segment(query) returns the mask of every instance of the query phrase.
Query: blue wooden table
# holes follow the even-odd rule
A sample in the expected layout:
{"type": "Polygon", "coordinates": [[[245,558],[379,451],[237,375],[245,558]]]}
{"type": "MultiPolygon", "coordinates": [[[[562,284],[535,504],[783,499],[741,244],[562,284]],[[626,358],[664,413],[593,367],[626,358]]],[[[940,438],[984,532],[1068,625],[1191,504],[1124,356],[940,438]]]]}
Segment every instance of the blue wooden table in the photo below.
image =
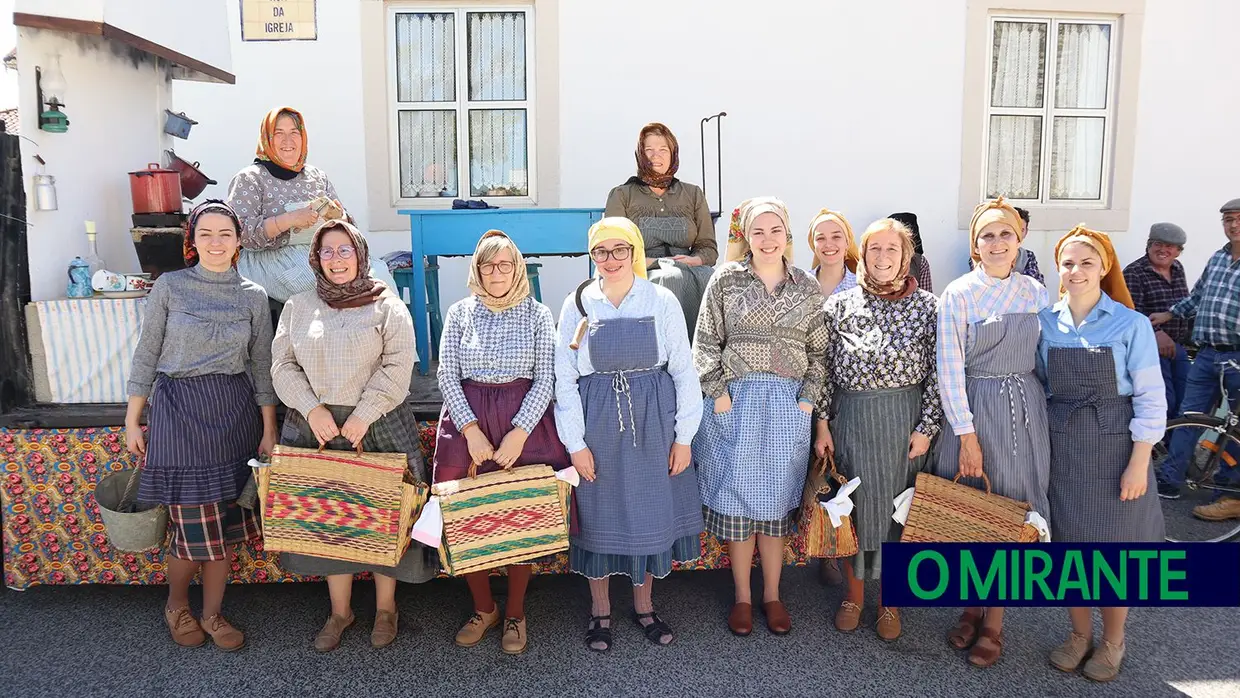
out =
{"type": "Polygon", "coordinates": [[[410,216],[413,283],[410,291],[417,352],[420,359],[418,371],[423,375],[428,374],[431,354],[426,291],[425,258],[435,256],[467,256],[472,254],[481,235],[489,229],[499,229],[513,239],[525,256],[573,256],[587,254],[587,236],[590,226],[603,217],[603,209],[547,209],[419,210],[399,210],[398,214],[410,216]]]}

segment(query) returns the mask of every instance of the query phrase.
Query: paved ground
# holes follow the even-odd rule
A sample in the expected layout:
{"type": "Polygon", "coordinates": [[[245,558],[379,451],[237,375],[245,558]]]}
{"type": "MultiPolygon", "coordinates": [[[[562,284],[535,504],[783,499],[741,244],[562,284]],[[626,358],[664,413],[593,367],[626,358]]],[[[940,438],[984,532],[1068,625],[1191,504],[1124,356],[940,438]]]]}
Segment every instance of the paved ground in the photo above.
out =
{"type": "MultiPolygon", "coordinates": [[[[1240,696],[1240,609],[1134,610],[1129,637],[1129,658],[1119,681],[1103,686],[1047,668],[1045,656],[1067,631],[1064,612],[1053,609],[1015,609],[1009,613],[1006,657],[992,670],[973,670],[942,638],[955,613],[946,609],[912,609],[905,613],[905,637],[889,645],[879,640],[869,626],[847,636],[830,629],[830,617],[842,591],[818,585],[813,569],[789,569],[783,586],[795,627],[789,637],[773,637],[760,626],[749,639],[730,636],[724,620],[731,596],[728,572],[679,573],[655,586],[656,605],[680,635],[667,649],[650,646],[629,620],[631,600],[620,579],[612,583],[618,640],[609,655],[588,653],[582,641],[589,596],[580,577],[535,578],[528,596],[531,648],[520,658],[501,655],[497,635],[470,651],[454,647],[450,641],[468,606],[465,585],[453,579],[400,588],[401,635],[393,646],[376,652],[367,643],[373,611],[372,586],[356,584],[359,625],[350,630],[341,649],[331,655],[316,655],[310,642],[327,612],[325,588],[321,584],[257,585],[230,588],[225,611],[249,634],[250,646],[231,656],[206,647],[186,651],[171,645],[161,620],[164,588],[69,587],[0,592],[0,672],[7,696],[218,696],[222,695],[291,696],[594,696],[669,694],[701,696],[915,695],[920,696],[1240,696]]],[[[869,608],[863,620],[874,622],[869,608]]]]}

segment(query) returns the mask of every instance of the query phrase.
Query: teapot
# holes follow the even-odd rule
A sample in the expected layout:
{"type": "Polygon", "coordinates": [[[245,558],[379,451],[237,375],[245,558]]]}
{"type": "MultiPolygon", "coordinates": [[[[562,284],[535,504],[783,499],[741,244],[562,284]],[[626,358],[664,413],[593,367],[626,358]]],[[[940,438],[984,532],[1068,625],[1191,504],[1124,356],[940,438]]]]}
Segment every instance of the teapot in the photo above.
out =
{"type": "Polygon", "coordinates": [[[75,257],[68,265],[68,274],[67,297],[72,298],[91,298],[94,293],[91,282],[90,266],[88,262],[79,257],[75,257]]]}

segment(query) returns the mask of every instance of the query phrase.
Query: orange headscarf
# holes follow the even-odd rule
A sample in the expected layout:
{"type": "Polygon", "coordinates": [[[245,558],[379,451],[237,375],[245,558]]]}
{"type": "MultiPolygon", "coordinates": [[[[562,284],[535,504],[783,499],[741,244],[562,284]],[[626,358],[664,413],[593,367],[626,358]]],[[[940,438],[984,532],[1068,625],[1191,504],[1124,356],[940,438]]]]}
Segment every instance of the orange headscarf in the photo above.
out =
{"type": "Polygon", "coordinates": [[[259,160],[267,161],[293,172],[300,172],[304,167],[308,150],[308,137],[304,119],[298,111],[290,107],[277,107],[268,112],[264,118],[260,127],[260,133],[256,150],[256,155],[259,160]],[[295,163],[286,163],[279,159],[273,142],[277,119],[284,114],[292,117],[301,133],[302,139],[302,148],[299,160],[295,163]]]}
{"type": "MultiPolygon", "coordinates": [[[[1057,267],[1062,249],[1071,243],[1078,242],[1088,245],[1098,253],[1102,264],[1102,274],[1099,288],[1113,300],[1131,309],[1136,309],[1122,272],[1119,261],[1109,236],[1105,233],[1089,229],[1080,224],[1064,235],[1058,242],[1055,249],[1055,258],[1057,267]]],[[[1066,291],[1061,280],[1059,290],[1061,297],[1066,291]]]]}
{"type": "Polygon", "coordinates": [[[1023,241],[1024,236],[1022,223],[1022,219],[1016,209],[1005,201],[1004,197],[1000,196],[996,200],[982,202],[975,208],[970,225],[970,254],[974,262],[980,262],[981,258],[977,250],[976,241],[983,227],[994,222],[1003,222],[1008,224],[1016,234],[1018,241],[1023,241]]]}
{"type": "Polygon", "coordinates": [[[818,225],[825,221],[832,220],[839,224],[843,230],[845,238],[845,255],[844,264],[848,270],[855,273],[860,256],[852,227],[842,213],[822,208],[810,223],[809,228],[808,239],[813,261],[810,268],[815,271],[819,265],[816,248],[814,242],[815,230],[818,225]]]}

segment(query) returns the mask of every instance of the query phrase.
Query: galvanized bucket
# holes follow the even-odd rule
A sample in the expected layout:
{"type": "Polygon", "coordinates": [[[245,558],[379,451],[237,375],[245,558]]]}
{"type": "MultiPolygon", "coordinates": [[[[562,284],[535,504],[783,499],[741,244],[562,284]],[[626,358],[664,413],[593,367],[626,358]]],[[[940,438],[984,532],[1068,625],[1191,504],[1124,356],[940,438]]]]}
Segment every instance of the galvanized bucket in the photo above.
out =
{"type": "Polygon", "coordinates": [[[168,519],[167,508],[162,504],[146,509],[139,509],[136,501],[136,491],[141,469],[133,469],[108,474],[97,483],[94,494],[107,536],[113,547],[126,552],[140,552],[162,546],[167,533],[168,519]]]}

